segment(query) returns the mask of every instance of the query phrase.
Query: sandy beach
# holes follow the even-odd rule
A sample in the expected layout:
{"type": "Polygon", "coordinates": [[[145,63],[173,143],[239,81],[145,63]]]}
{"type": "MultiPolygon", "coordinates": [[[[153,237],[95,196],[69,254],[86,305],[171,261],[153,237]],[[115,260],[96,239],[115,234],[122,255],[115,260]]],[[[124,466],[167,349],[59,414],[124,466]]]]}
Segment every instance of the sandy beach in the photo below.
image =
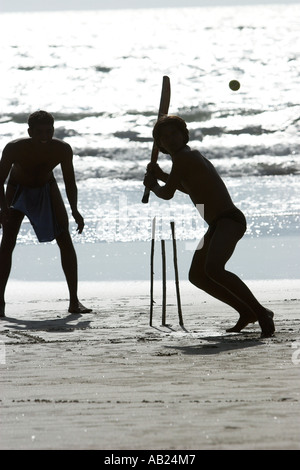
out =
{"type": "MultiPolygon", "coordinates": [[[[183,456],[206,450],[300,450],[300,223],[299,56],[300,4],[292,0],[286,2],[249,0],[222,1],[96,1],[12,2],[0,1],[1,69],[0,118],[0,151],[7,149],[0,180],[7,180],[9,162],[15,160],[18,168],[10,173],[11,183],[22,183],[35,188],[45,183],[53,163],[63,158],[60,152],[50,159],[55,145],[31,152],[15,152],[7,144],[28,135],[28,114],[42,109],[54,114],[55,137],[71,145],[78,193],[78,209],[85,222],[83,234],[76,233],[75,195],[69,157],[53,170],[70,218],[70,232],[78,257],[79,299],[94,311],[86,315],[68,314],[68,292],[56,243],[39,243],[26,217],[20,229],[6,292],[6,317],[0,319],[0,450],[102,450],[100,461],[122,452],[174,452],[183,456]],[[235,311],[192,286],[187,279],[194,250],[208,227],[198,212],[208,220],[219,193],[220,185],[210,185],[211,202],[204,193],[211,179],[197,189],[185,179],[189,171],[181,173],[183,186],[193,192],[192,198],[178,190],[169,201],[151,195],[148,204],[142,204],[144,175],[153,149],[152,131],[159,111],[162,77],[171,77],[171,99],[168,113],[182,117],[188,125],[190,147],[199,151],[213,164],[226,186],[235,205],[246,215],[247,230],[225,267],[245,280],[260,302],[275,312],[275,337],[260,339],[260,327],[253,323],[240,333],[225,332],[239,319],[235,311]],[[175,223],[184,327],[179,326],[172,256],[171,221],[175,223]],[[149,325],[150,249],[155,217],[155,303],[153,325],[149,325]],[[167,325],[162,326],[161,240],[165,239],[167,263],[167,325]],[[235,92],[228,85],[233,78],[241,84],[235,92]],[[196,209],[190,200],[203,202],[196,209]]],[[[172,159],[160,152],[158,162],[165,173],[171,171],[172,159]]]]}
{"type": "Polygon", "coordinates": [[[235,312],[182,280],[181,287],[184,328],[179,327],[174,282],[168,281],[167,327],[161,327],[161,283],[156,280],[153,326],[149,327],[149,282],[80,282],[80,299],[94,309],[94,313],[80,316],[67,313],[67,290],[64,282],[31,282],[11,280],[7,290],[7,317],[1,321],[0,365],[1,369],[1,449],[100,449],[105,451],[153,449],[176,450],[300,449],[300,417],[300,347],[299,280],[295,280],[249,281],[249,285],[260,300],[275,312],[276,334],[274,338],[261,339],[258,325],[248,326],[242,333],[230,334],[224,331],[238,319],[235,312]]]}

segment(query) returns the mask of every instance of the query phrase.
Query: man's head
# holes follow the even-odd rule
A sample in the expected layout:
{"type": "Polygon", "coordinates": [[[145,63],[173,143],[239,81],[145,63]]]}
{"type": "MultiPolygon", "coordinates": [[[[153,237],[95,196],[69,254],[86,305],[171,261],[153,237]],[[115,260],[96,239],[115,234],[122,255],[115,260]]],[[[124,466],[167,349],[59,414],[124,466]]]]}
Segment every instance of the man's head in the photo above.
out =
{"type": "Polygon", "coordinates": [[[169,154],[171,149],[175,147],[180,145],[179,139],[181,139],[182,145],[180,146],[185,146],[189,140],[189,132],[186,125],[185,121],[179,117],[170,115],[172,116],[164,116],[159,119],[156,123],[153,129],[153,137],[156,144],[159,149],[162,153],[169,154]],[[169,142],[168,149],[164,147],[163,142],[168,140],[169,142]],[[177,140],[177,142],[174,141],[177,140]]]}
{"type": "Polygon", "coordinates": [[[53,116],[49,113],[43,110],[39,110],[31,114],[28,119],[28,127],[29,125],[28,132],[29,136],[37,142],[44,144],[52,140],[54,132],[54,120],[53,116]]]}

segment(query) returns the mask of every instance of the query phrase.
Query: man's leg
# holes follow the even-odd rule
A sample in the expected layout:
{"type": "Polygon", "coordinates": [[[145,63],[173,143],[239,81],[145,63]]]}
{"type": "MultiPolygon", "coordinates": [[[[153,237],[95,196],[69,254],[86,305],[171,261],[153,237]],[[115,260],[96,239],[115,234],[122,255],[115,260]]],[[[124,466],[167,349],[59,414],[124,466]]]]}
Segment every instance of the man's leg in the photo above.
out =
{"type": "MultiPolygon", "coordinates": [[[[201,249],[196,250],[192,262],[189,274],[189,280],[197,287],[203,290],[214,297],[230,306],[240,314],[240,318],[235,326],[226,331],[231,331],[238,332],[250,323],[257,321],[257,318],[253,311],[247,305],[225,288],[217,283],[208,276],[206,272],[206,262],[213,233],[210,229],[204,237],[203,245],[201,249]]],[[[244,232],[236,239],[234,246],[232,246],[232,251],[227,253],[227,256],[231,256],[238,241],[244,232]]]]}
{"type": "Polygon", "coordinates": [[[9,217],[8,221],[4,224],[2,228],[3,232],[2,237],[0,248],[0,317],[5,317],[5,291],[8,279],[10,274],[12,262],[12,254],[16,243],[17,237],[24,215],[20,212],[14,209],[10,209],[9,217]]]}
{"type": "Polygon", "coordinates": [[[221,286],[250,308],[257,317],[262,330],[262,335],[266,337],[272,335],[275,330],[274,324],[272,319],[273,313],[261,305],[247,286],[237,275],[225,270],[225,264],[229,259],[233,252],[237,242],[241,237],[244,231],[243,225],[228,218],[224,218],[219,221],[214,232],[210,242],[207,254],[205,267],[207,275],[217,284],[221,286]]]}
{"type": "Polygon", "coordinates": [[[57,243],[60,249],[62,267],[65,275],[69,291],[70,297],[69,307],[68,311],[71,313],[90,313],[92,310],[85,307],[79,302],[77,293],[78,289],[78,272],[77,257],[69,231],[68,224],[68,216],[59,190],[56,182],[51,183],[51,184],[51,195],[54,213],[58,224],[62,231],[56,238],[57,243]]]}
{"type": "Polygon", "coordinates": [[[69,232],[67,231],[59,235],[56,240],[58,245],[60,249],[62,266],[66,279],[70,295],[70,299],[68,311],[71,313],[88,313],[92,311],[92,310],[85,307],[79,302],[77,294],[78,286],[78,275],[77,258],[76,254],[69,232]]]}

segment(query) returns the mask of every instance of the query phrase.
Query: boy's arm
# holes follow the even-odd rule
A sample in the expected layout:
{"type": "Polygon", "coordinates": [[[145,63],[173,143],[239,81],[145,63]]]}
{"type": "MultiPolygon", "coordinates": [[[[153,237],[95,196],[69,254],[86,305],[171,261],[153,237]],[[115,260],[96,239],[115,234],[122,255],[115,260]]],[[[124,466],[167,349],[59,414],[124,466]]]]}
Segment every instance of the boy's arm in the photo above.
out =
{"type": "Polygon", "coordinates": [[[169,174],[163,171],[157,163],[149,163],[147,167],[147,173],[152,173],[155,178],[160,180],[166,183],[169,176],[169,174]]]}
{"type": "Polygon", "coordinates": [[[171,199],[176,191],[177,190],[187,193],[180,182],[179,176],[173,165],[170,175],[166,174],[167,178],[166,179],[166,183],[164,186],[160,186],[157,181],[156,177],[151,173],[146,173],[144,180],[144,185],[149,188],[155,193],[157,197],[167,200],[171,199]]]}
{"type": "Polygon", "coordinates": [[[80,234],[84,227],[84,221],[82,217],[77,208],[77,200],[78,192],[75,177],[73,162],[73,153],[71,147],[66,143],[66,151],[61,163],[61,167],[64,181],[65,185],[66,193],[70,206],[72,214],[78,226],[77,229],[80,234]]]}

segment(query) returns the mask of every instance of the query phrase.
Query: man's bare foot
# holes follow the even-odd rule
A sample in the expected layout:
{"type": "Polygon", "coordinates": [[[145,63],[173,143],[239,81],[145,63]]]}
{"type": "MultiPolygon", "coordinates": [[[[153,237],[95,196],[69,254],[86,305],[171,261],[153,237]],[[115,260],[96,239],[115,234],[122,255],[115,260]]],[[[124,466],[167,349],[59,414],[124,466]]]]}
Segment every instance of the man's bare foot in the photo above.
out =
{"type": "Polygon", "coordinates": [[[258,321],[262,331],[261,336],[262,338],[266,338],[271,337],[274,335],[275,331],[275,326],[273,320],[274,314],[271,310],[267,309],[265,309],[265,313],[261,314],[258,321]]]}
{"type": "Polygon", "coordinates": [[[70,304],[69,307],[68,311],[69,313],[78,314],[84,314],[92,312],[92,309],[91,309],[84,307],[79,301],[73,304],[70,304]]]}
{"type": "Polygon", "coordinates": [[[4,302],[0,304],[0,318],[4,318],[5,316],[5,304],[4,302]]]}
{"type": "Polygon", "coordinates": [[[235,326],[234,326],[230,328],[226,329],[226,332],[239,332],[244,328],[250,323],[255,323],[257,320],[258,319],[253,316],[251,316],[246,314],[242,314],[238,320],[235,326]]]}

